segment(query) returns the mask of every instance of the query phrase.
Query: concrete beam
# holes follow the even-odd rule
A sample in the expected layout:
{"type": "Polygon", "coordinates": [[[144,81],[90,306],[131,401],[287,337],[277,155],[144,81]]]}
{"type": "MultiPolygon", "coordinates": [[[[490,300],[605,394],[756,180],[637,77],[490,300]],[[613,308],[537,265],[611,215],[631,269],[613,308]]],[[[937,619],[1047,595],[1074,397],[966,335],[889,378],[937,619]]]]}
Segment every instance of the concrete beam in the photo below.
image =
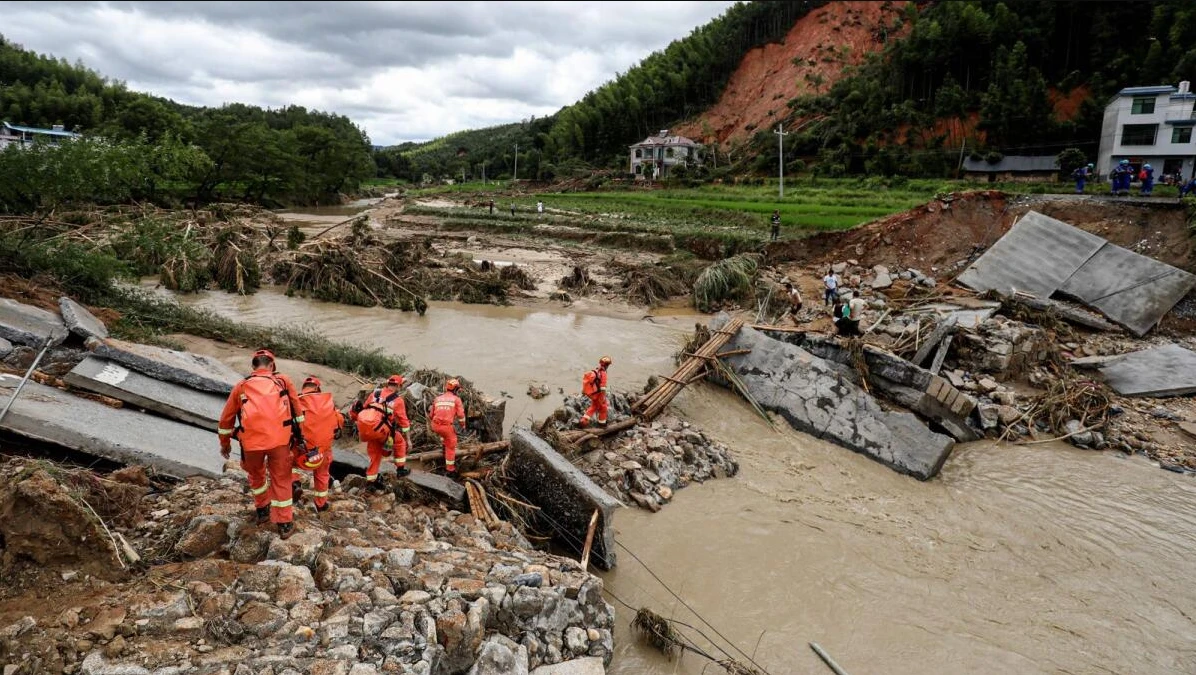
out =
{"type": "Polygon", "coordinates": [[[227,396],[234,385],[242,376],[214,358],[109,338],[104,340],[88,340],[88,346],[96,355],[159,380],[176,383],[199,390],[227,396]]]}
{"type": "Polygon", "coordinates": [[[0,298],[0,337],[14,344],[40,348],[50,339],[51,347],[61,344],[69,334],[60,317],[53,313],[6,298],[0,298]]]}
{"type": "MultiPolygon", "coordinates": [[[[783,416],[795,429],[866,455],[900,472],[925,480],[936,475],[954,447],[955,441],[948,436],[932,432],[913,414],[887,411],[870,395],[845,378],[827,362],[799,347],[745,326],[727,345],[727,351],[750,350],[745,354],[729,356],[724,359],[760,406],[783,416]]],[[[725,314],[712,321],[712,329],[717,329],[725,319],[725,314]]]]}
{"type": "Polygon", "coordinates": [[[60,312],[67,328],[81,338],[85,340],[89,338],[104,339],[110,336],[105,325],[89,311],[84,307],[68,297],[63,296],[59,299],[60,312]]]}
{"type": "Polygon", "coordinates": [[[446,476],[420,471],[415,471],[408,475],[406,480],[454,508],[463,509],[466,503],[466,492],[463,485],[446,476]]]}
{"type": "MultiPolygon", "coordinates": [[[[218,451],[218,437],[214,431],[205,431],[183,423],[127,409],[117,409],[31,381],[27,383],[5,418],[0,421],[0,428],[34,440],[50,443],[121,463],[146,465],[167,474],[179,477],[198,475],[220,476],[224,462],[218,451]]],[[[0,398],[9,396],[20,380],[18,376],[0,374],[0,398]]]]}
{"type": "Polygon", "coordinates": [[[227,397],[217,394],[199,391],[179,384],[157,380],[96,356],[89,356],[62,378],[71,386],[114,398],[161,415],[213,432],[219,425],[219,418],[227,397]]]}
{"type": "Polygon", "coordinates": [[[538,506],[558,535],[560,542],[579,555],[594,511],[598,510],[600,515],[591,553],[591,561],[601,569],[612,569],[616,562],[613,516],[615,509],[623,505],[597,485],[579,469],[558,453],[545,441],[526,428],[516,427],[511,434],[511,450],[506,461],[506,470],[510,486],[517,492],[515,496],[538,506]]]}

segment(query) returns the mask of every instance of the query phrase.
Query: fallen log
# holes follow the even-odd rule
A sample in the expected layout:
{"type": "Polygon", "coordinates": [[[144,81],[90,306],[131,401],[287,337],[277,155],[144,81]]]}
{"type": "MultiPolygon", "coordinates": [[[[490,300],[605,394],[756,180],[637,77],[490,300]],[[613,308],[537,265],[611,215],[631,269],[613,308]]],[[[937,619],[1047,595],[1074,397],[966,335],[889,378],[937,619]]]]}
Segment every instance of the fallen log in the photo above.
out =
{"type": "MultiPolygon", "coordinates": [[[[510,446],[509,440],[502,440],[483,444],[459,447],[456,454],[456,459],[461,459],[467,457],[479,457],[488,454],[509,450],[510,446]]],[[[444,458],[444,454],[442,450],[439,451],[428,451],[407,455],[407,460],[435,460],[444,458]]]]}

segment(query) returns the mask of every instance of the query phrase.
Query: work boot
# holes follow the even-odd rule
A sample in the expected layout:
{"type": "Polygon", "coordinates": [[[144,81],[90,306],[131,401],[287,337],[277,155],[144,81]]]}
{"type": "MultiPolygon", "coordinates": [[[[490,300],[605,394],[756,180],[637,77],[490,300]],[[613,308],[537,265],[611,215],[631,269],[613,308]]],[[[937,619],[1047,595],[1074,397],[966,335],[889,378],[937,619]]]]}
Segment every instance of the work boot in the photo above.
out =
{"type": "Polygon", "coordinates": [[[384,487],[382,484],[382,479],[380,476],[374,480],[369,482],[366,489],[372,492],[380,492],[384,491],[384,487]]]}
{"type": "Polygon", "coordinates": [[[270,516],[270,507],[259,507],[255,509],[256,523],[260,525],[269,522],[270,516]]]}
{"type": "Polygon", "coordinates": [[[321,513],[326,512],[329,508],[329,504],[326,503],[322,505],[316,505],[315,508],[317,513],[321,513]]]}
{"type": "Polygon", "coordinates": [[[292,500],[295,502],[299,502],[302,498],[304,492],[303,490],[302,483],[298,481],[294,481],[292,484],[292,500]]]}
{"type": "Polygon", "coordinates": [[[401,478],[410,475],[410,469],[405,466],[396,466],[395,472],[397,476],[401,478]]]}
{"type": "Polygon", "coordinates": [[[589,418],[583,417],[579,422],[579,427],[584,429],[588,427],[590,423],[589,418]]]}
{"type": "Polygon", "coordinates": [[[598,421],[597,424],[598,427],[604,429],[607,427],[608,422],[606,421],[598,421]]]}
{"type": "Polygon", "coordinates": [[[294,534],[295,530],[293,523],[288,522],[278,524],[278,531],[280,539],[285,540],[290,538],[294,534]]]}
{"type": "Polygon", "coordinates": [[[447,475],[454,475],[458,472],[455,464],[451,465],[445,465],[444,470],[447,475]]]}

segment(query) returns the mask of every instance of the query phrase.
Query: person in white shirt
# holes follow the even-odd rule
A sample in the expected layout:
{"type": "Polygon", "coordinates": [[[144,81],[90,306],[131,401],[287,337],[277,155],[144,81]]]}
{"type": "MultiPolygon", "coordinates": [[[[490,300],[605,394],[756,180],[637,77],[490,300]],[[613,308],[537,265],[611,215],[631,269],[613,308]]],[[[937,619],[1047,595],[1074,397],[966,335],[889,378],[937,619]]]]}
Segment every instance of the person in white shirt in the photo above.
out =
{"type": "Polygon", "coordinates": [[[537,213],[542,214],[544,211],[544,206],[542,201],[537,201],[537,213]]]}
{"type": "Polygon", "coordinates": [[[833,269],[829,269],[823,280],[825,286],[824,305],[832,305],[838,297],[839,278],[833,271],[833,269]]]}

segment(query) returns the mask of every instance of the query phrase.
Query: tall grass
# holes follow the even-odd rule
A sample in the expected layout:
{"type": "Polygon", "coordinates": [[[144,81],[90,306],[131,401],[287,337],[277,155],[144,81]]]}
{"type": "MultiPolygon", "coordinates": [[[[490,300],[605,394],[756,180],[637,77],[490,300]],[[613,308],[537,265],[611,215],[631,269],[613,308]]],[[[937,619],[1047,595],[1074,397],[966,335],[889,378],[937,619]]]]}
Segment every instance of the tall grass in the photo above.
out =
{"type": "Polygon", "coordinates": [[[694,307],[703,312],[712,312],[718,310],[725,302],[742,302],[752,297],[754,292],[754,283],[758,270],[758,258],[752,254],[741,254],[712,263],[696,279],[693,290],[694,307]]]}

